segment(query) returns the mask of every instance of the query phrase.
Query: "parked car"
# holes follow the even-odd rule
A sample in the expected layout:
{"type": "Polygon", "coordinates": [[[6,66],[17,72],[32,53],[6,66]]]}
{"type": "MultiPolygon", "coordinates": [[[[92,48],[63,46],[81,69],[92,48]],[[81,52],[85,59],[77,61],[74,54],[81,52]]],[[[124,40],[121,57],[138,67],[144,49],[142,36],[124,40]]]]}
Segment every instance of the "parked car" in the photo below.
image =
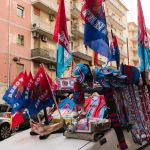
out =
{"type": "MultiPolygon", "coordinates": [[[[24,117],[24,122],[18,126],[17,126],[12,130],[11,131],[10,126],[11,110],[12,110],[10,106],[6,104],[0,104],[0,141],[5,139],[11,136],[12,133],[23,130],[30,128],[30,120],[28,115],[26,111],[25,111],[22,113],[24,117]]],[[[37,121],[38,120],[37,116],[32,116],[32,119],[37,121]]]]}

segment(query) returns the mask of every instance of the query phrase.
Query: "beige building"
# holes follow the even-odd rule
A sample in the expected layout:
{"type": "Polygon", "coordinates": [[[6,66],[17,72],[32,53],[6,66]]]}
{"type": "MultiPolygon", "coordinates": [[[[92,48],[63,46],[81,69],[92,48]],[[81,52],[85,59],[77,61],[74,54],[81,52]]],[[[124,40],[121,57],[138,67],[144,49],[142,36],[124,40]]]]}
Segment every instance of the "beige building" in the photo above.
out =
{"type": "MultiPolygon", "coordinates": [[[[54,40],[52,39],[55,25],[55,20],[57,13],[59,4],[59,0],[32,0],[32,14],[31,12],[32,18],[32,30],[31,28],[32,34],[32,39],[31,58],[33,62],[32,65],[33,74],[35,74],[38,68],[41,63],[45,64],[45,67],[48,72],[48,73],[53,79],[54,80],[56,76],[56,42],[52,41],[54,40]]],[[[69,0],[65,0],[65,7],[67,8],[66,11],[68,23],[68,30],[70,36],[70,2],[69,0]]]]}
{"type": "MultiPolygon", "coordinates": [[[[105,8],[106,12],[107,26],[108,31],[109,41],[111,41],[111,26],[113,32],[116,36],[118,40],[119,47],[121,55],[120,56],[120,63],[124,63],[126,64],[128,63],[127,58],[127,13],[128,9],[122,4],[120,0],[107,0],[106,3],[105,8]]],[[[114,65],[116,66],[114,62],[112,63],[113,67],[114,65]]]]}
{"type": "MultiPolygon", "coordinates": [[[[59,0],[32,0],[32,41],[31,58],[33,61],[32,65],[33,73],[35,73],[40,63],[44,63],[48,71],[50,76],[55,80],[56,62],[56,43],[52,39],[55,24],[55,20],[57,13],[59,0]]],[[[81,0],[65,0],[65,5],[67,18],[67,22],[68,32],[70,39],[70,45],[73,52],[75,63],[85,63],[91,65],[92,63],[92,55],[93,51],[88,48],[87,51],[83,43],[84,29],[84,23],[80,16],[81,4],[81,0]]],[[[127,50],[126,46],[127,24],[127,8],[118,0],[114,2],[113,0],[106,0],[106,14],[107,18],[108,28],[109,39],[111,40],[110,27],[112,24],[113,31],[116,35],[118,39],[119,47],[121,51],[121,62],[127,63],[127,50]]],[[[99,65],[105,64],[106,59],[99,55],[99,65]]],[[[70,70],[66,75],[64,76],[69,76],[70,70]]]]}
{"type": "MultiPolygon", "coordinates": [[[[119,47],[121,52],[121,58],[120,62],[127,63],[127,48],[126,44],[127,34],[127,8],[119,1],[121,0],[116,0],[114,3],[114,0],[107,0],[105,4],[106,17],[107,21],[107,25],[109,40],[111,40],[111,25],[112,27],[113,33],[117,36],[118,40],[119,47]]],[[[84,27],[84,23],[81,18],[80,15],[81,5],[81,1],[79,0],[72,0],[71,3],[71,29],[72,48],[74,52],[75,60],[76,63],[80,62],[87,63],[91,65],[92,59],[92,50],[90,50],[89,47],[87,51],[85,48],[83,42],[84,27]]],[[[101,65],[106,63],[106,58],[99,56],[99,63],[100,67],[101,65]]],[[[109,64],[113,67],[117,66],[116,65],[114,61],[113,63],[109,64]]]]}
{"type": "MultiPolygon", "coordinates": [[[[129,59],[130,65],[131,65],[135,66],[139,68],[139,64],[138,49],[138,29],[137,25],[133,22],[129,22],[131,23],[128,23],[128,37],[129,53],[129,59]]],[[[147,29],[147,32],[149,40],[148,40],[149,42],[149,46],[150,44],[150,30],[147,29]]],[[[150,81],[150,71],[148,71],[148,77],[150,81]]]]}

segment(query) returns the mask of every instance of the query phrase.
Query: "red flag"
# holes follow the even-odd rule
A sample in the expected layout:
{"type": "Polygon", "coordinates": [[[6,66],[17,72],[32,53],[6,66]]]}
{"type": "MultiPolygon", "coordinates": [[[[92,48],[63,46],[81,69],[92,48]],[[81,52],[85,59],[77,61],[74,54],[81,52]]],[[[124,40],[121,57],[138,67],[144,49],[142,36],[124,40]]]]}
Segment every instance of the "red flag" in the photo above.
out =
{"type": "Polygon", "coordinates": [[[138,14],[138,24],[140,32],[139,38],[140,36],[140,42],[143,43],[144,43],[144,37],[147,36],[146,28],[145,23],[145,21],[142,8],[141,3],[141,1],[139,0],[137,0],[138,14]]]}
{"type": "Polygon", "coordinates": [[[41,66],[38,71],[34,79],[33,86],[33,96],[36,97],[32,99],[39,98],[40,96],[40,100],[44,100],[48,98],[52,95],[52,92],[48,82],[47,76],[43,66],[41,66]]]}
{"type": "Polygon", "coordinates": [[[98,52],[93,51],[92,64],[93,65],[98,65],[98,52]]]}
{"type": "Polygon", "coordinates": [[[12,115],[10,123],[11,125],[11,129],[15,128],[15,127],[24,122],[24,118],[22,114],[23,113],[17,112],[16,113],[12,115]]]}
{"type": "MultiPolygon", "coordinates": [[[[82,12],[88,9],[90,9],[91,10],[93,14],[98,13],[96,12],[100,10],[99,9],[102,4],[105,0],[83,0],[83,3],[81,11],[81,16],[84,21],[86,21],[87,18],[82,14],[82,12]]],[[[88,14],[87,15],[88,17],[88,14]]]]}
{"type": "Polygon", "coordinates": [[[60,0],[60,2],[57,16],[56,21],[55,28],[54,32],[53,39],[61,45],[67,50],[69,50],[69,42],[67,30],[66,17],[65,11],[65,7],[64,0],[60,0]]]}

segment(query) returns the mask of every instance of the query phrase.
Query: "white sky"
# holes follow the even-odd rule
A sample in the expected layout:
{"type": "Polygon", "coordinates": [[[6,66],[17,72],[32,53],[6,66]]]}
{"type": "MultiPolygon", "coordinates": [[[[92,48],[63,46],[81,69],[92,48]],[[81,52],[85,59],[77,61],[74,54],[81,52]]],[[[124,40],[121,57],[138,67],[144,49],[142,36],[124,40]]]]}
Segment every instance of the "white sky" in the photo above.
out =
{"type": "MultiPolygon", "coordinates": [[[[137,25],[137,0],[121,0],[121,2],[123,2],[128,9],[129,10],[127,15],[128,21],[129,22],[134,21],[137,25]]],[[[149,28],[150,28],[150,0],[141,0],[141,2],[142,6],[145,19],[146,27],[149,28]]]]}

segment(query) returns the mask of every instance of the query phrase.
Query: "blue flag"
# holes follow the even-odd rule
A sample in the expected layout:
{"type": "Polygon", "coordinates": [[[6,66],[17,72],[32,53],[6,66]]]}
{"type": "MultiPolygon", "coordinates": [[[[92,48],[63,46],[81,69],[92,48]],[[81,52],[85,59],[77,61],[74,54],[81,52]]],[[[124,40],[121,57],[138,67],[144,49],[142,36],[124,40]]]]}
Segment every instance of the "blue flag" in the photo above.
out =
{"type": "Polygon", "coordinates": [[[112,61],[116,61],[117,70],[118,68],[119,70],[120,60],[120,51],[118,45],[117,39],[115,35],[113,35],[113,40],[110,45],[110,49],[109,53],[108,62],[112,61]]]}
{"type": "Polygon", "coordinates": [[[62,45],[58,44],[57,53],[57,76],[59,79],[69,65],[71,65],[72,61],[72,53],[71,52],[66,50],[62,45]]]}
{"type": "Polygon", "coordinates": [[[108,38],[107,34],[107,29],[106,22],[105,13],[102,5],[97,4],[93,1],[86,1],[82,8],[81,13],[82,18],[85,20],[84,35],[84,44],[91,48],[92,49],[96,52],[108,58],[109,52],[110,51],[108,38]],[[98,9],[93,9],[93,8],[97,8],[98,9]]]}
{"type": "Polygon", "coordinates": [[[138,52],[140,63],[140,67],[141,71],[144,71],[149,69],[150,67],[150,51],[149,47],[148,38],[146,30],[145,22],[143,13],[142,6],[140,0],[137,1],[138,11],[138,52]]]}

